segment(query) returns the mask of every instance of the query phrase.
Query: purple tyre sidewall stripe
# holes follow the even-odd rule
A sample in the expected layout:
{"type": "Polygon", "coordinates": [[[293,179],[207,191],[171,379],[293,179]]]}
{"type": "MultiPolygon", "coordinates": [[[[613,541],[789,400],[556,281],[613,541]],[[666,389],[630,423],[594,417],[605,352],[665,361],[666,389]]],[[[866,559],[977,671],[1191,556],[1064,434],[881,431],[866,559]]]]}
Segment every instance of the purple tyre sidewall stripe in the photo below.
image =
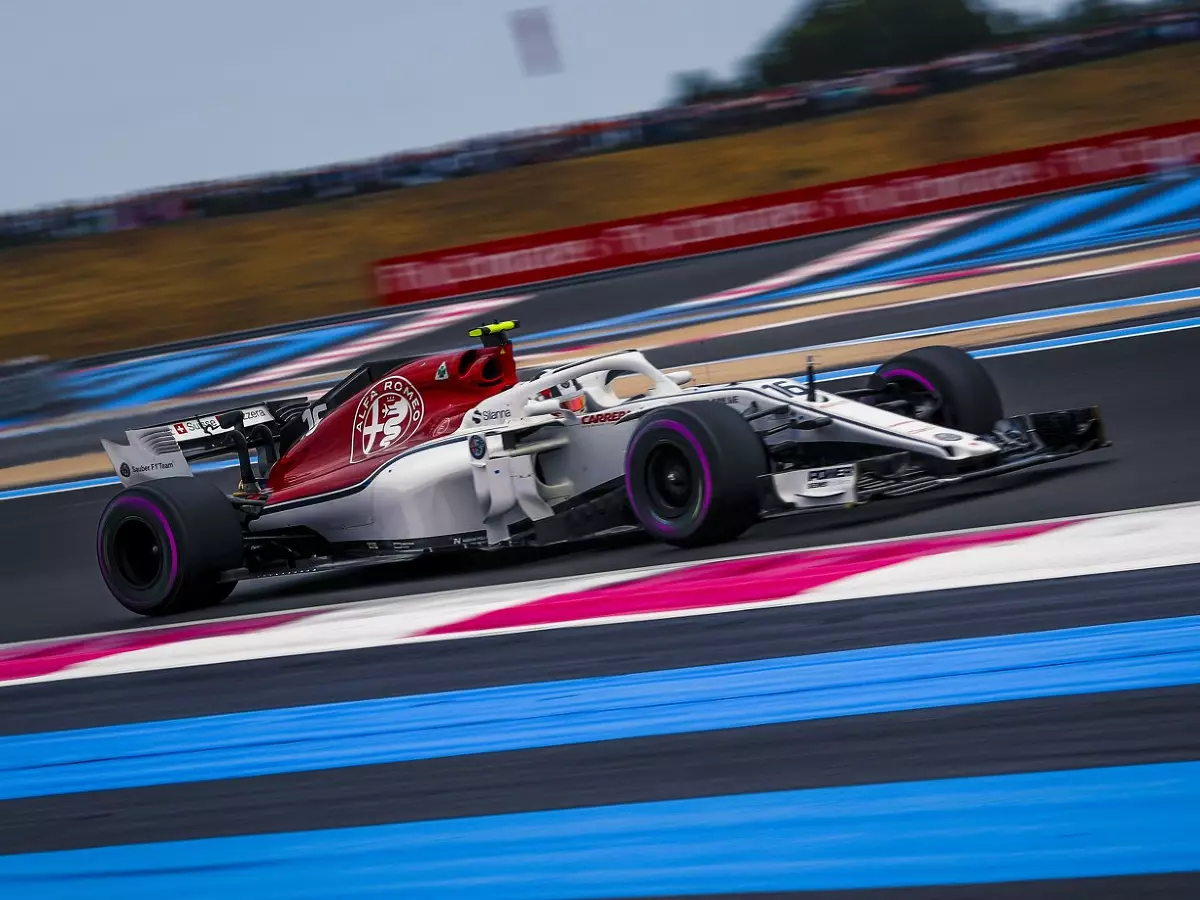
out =
{"type": "Polygon", "coordinates": [[[928,379],[916,372],[908,369],[894,369],[884,373],[881,373],[879,377],[886,381],[896,377],[906,379],[915,382],[919,384],[932,393],[937,394],[937,390],[928,379]]]}
{"type": "MultiPolygon", "coordinates": [[[[675,421],[664,419],[651,422],[641,434],[646,434],[653,428],[664,427],[677,433],[689,443],[699,458],[703,473],[703,491],[698,519],[702,520],[707,516],[712,494],[712,482],[711,469],[705,452],[699,441],[690,429],[675,421]]],[[[639,512],[639,506],[633,494],[629,473],[630,469],[629,465],[637,440],[630,444],[626,457],[626,486],[628,498],[635,512],[639,512]]],[[[669,532],[678,530],[675,526],[662,520],[651,512],[648,518],[656,529],[663,532],[669,532]]],[[[645,518],[639,515],[639,519],[645,518]]]]}
{"type": "MultiPolygon", "coordinates": [[[[130,508],[157,521],[166,535],[169,547],[168,562],[168,583],[174,583],[178,572],[178,547],[173,530],[160,508],[148,500],[138,496],[121,496],[114,501],[110,509],[130,508]]],[[[97,552],[102,574],[106,582],[112,585],[111,574],[107,563],[103,545],[104,531],[102,527],[98,532],[97,545],[97,552]]]]}

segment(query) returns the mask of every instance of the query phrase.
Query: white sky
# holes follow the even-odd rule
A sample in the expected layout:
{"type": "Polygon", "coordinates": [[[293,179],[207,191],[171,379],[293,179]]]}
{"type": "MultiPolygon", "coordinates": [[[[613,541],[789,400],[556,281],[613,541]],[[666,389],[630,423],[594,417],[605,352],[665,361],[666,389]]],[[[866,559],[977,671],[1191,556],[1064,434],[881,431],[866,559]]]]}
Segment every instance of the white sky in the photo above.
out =
{"type": "MultiPolygon", "coordinates": [[[[795,7],[793,0],[299,0],[0,0],[0,211],[107,196],[172,184],[335,163],[512,129],[621,114],[658,105],[667,97],[672,73],[708,67],[725,77],[795,7]],[[541,5],[549,8],[566,70],[562,76],[523,77],[505,20],[509,10],[541,5]]],[[[1061,0],[1000,0],[1006,6],[1043,11],[1061,6],[1061,0]]]]}

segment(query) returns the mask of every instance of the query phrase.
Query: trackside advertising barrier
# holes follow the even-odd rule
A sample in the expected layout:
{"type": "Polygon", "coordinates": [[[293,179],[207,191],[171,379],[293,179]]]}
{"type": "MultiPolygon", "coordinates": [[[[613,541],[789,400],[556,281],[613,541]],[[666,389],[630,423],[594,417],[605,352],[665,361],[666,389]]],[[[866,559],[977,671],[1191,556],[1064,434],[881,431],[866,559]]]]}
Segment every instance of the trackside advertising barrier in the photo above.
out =
{"type": "Polygon", "coordinates": [[[375,291],[384,304],[397,304],[500,289],[742,247],[1016,199],[1144,175],[1200,160],[1200,119],[855,180],[771,194],[642,217],[593,224],[388,259],[373,264],[375,291]]]}

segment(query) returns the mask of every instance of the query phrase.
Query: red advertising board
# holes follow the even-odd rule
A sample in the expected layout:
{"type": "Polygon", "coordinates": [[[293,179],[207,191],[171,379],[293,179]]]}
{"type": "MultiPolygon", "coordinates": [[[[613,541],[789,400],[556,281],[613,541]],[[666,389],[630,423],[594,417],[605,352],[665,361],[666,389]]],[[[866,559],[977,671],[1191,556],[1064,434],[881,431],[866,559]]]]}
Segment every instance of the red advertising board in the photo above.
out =
{"type": "Polygon", "coordinates": [[[502,289],[602,271],[778,241],[883,222],[982,205],[1150,174],[1166,166],[1200,161],[1200,121],[1196,120],[945,164],[640,217],[599,223],[387,259],[375,263],[372,272],[377,295],[387,305],[502,289]]]}

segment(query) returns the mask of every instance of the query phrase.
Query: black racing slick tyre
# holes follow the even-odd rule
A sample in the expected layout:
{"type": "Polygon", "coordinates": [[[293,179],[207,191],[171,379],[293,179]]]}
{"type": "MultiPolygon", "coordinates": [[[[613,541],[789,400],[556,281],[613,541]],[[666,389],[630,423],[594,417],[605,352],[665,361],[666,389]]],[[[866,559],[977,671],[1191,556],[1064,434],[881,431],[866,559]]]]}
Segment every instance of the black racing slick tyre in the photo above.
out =
{"type": "Polygon", "coordinates": [[[872,387],[881,390],[887,388],[912,398],[917,418],[971,434],[982,435],[989,433],[1003,416],[1002,400],[993,379],[980,363],[962,349],[946,346],[928,346],[900,354],[879,367],[872,377],[872,387]]]}
{"type": "Polygon", "coordinates": [[[686,548],[735,539],[756,521],[761,510],[759,478],[767,472],[766,454],[760,439],[735,408],[708,401],[693,401],[653,411],[640,422],[629,443],[625,463],[627,493],[635,518],[650,535],[663,542],[686,548]]]}
{"type": "Polygon", "coordinates": [[[214,605],[227,598],[237,582],[219,580],[220,574],[243,565],[243,539],[240,518],[227,497],[213,484],[196,478],[182,477],[145,482],[122,491],[105,507],[98,526],[97,553],[101,575],[114,597],[131,612],[146,616],[162,616],[214,605]]]}

